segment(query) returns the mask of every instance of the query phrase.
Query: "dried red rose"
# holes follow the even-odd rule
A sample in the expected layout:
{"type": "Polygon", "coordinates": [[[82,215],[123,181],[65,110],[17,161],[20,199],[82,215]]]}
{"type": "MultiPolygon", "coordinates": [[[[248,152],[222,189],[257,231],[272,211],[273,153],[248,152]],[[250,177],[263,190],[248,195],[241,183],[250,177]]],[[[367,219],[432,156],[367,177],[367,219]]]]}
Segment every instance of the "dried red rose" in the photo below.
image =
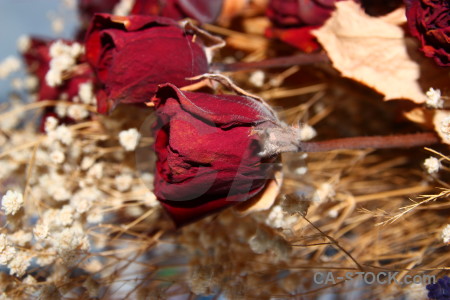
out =
{"type": "MultiPolygon", "coordinates": [[[[247,200],[261,192],[267,182],[274,164],[262,163],[265,159],[259,155],[261,151],[261,138],[253,131],[271,127],[277,120],[273,112],[254,99],[245,96],[227,95],[214,95],[182,91],[170,83],[161,86],[152,101],[155,105],[157,117],[155,128],[155,149],[158,159],[156,165],[154,188],[155,195],[178,226],[184,225],[230,206],[247,200]]],[[[264,162],[270,162],[269,158],[264,162]]]]}
{"type": "MultiPolygon", "coordinates": [[[[124,11],[119,12],[132,15],[136,14],[145,15],[161,16],[179,20],[189,18],[196,20],[202,23],[210,23],[215,21],[221,12],[223,4],[223,0],[143,0],[134,0],[134,3],[124,11]]],[[[120,0],[78,0],[78,9],[80,17],[84,24],[89,23],[95,13],[110,13],[115,14],[115,12],[119,13],[118,7],[120,11],[120,0]]]]}
{"type": "Polygon", "coordinates": [[[306,52],[311,52],[319,49],[320,45],[311,33],[312,30],[316,29],[327,20],[335,8],[335,2],[341,0],[270,0],[266,13],[272,22],[274,27],[266,29],[266,35],[270,38],[277,38],[289,44],[306,52]]]}
{"type": "Polygon", "coordinates": [[[223,0],[164,0],[165,1],[157,0],[136,0],[130,14],[157,15],[162,16],[178,20],[186,18],[190,18],[198,21],[202,23],[211,23],[215,21],[220,14],[223,4],[223,0]]]}
{"type": "Polygon", "coordinates": [[[439,66],[450,66],[450,2],[447,0],[405,0],[406,6],[406,15],[410,31],[412,35],[418,38],[421,44],[421,49],[427,57],[432,57],[439,66]]]}
{"type": "Polygon", "coordinates": [[[78,0],[78,11],[83,24],[89,24],[90,20],[91,20],[95,13],[112,13],[116,5],[122,0],[78,0]]]}
{"type": "Polygon", "coordinates": [[[187,78],[208,72],[208,62],[202,39],[191,30],[182,27],[174,20],[162,17],[133,15],[128,17],[118,17],[107,14],[96,14],[86,37],[86,52],[87,60],[95,70],[99,80],[104,88],[97,95],[99,113],[106,113],[110,111],[119,103],[141,103],[149,100],[154,95],[158,84],[169,82],[181,87],[194,83],[186,79],[187,78]]]}

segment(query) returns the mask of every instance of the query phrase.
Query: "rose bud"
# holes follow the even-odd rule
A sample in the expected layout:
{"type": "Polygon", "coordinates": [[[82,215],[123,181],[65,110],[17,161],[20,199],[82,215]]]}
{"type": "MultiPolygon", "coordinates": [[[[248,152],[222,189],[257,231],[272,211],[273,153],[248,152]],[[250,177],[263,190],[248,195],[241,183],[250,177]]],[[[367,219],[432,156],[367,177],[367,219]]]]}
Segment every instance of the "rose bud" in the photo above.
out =
{"type": "Polygon", "coordinates": [[[88,62],[92,65],[103,88],[97,95],[99,113],[108,113],[119,103],[142,103],[151,99],[157,88],[158,84],[169,82],[181,87],[195,83],[187,78],[207,72],[209,68],[207,54],[209,50],[207,46],[216,47],[221,46],[222,42],[217,38],[197,29],[188,22],[182,26],[172,19],[160,17],[135,15],[128,17],[118,17],[106,14],[97,14],[94,18],[86,38],[86,54],[88,62]]]}
{"type": "Polygon", "coordinates": [[[341,0],[270,0],[267,9],[266,14],[273,23],[273,27],[266,30],[266,36],[270,38],[277,38],[305,52],[312,52],[320,48],[319,44],[311,33],[311,31],[321,26],[328,19],[335,8],[334,3],[341,0]]]}
{"type": "Polygon", "coordinates": [[[190,18],[198,21],[201,23],[211,23],[215,21],[221,12],[223,4],[223,0],[217,0],[213,1],[209,0],[166,0],[162,1],[158,0],[136,0],[130,14],[153,15],[157,15],[179,20],[186,18],[190,18]]]}
{"type": "Polygon", "coordinates": [[[406,8],[406,15],[410,32],[414,36],[419,39],[421,46],[421,50],[424,52],[425,56],[433,58],[436,63],[441,66],[450,66],[450,2],[447,0],[432,1],[418,0],[405,0],[406,8]]]}
{"type": "Polygon", "coordinates": [[[182,91],[172,84],[165,84],[160,86],[152,101],[156,110],[157,120],[154,126],[155,140],[154,145],[157,157],[154,186],[155,195],[178,226],[184,225],[217,212],[223,209],[250,199],[259,195],[271,177],[276,166],[274,162],[275,156],[261,156],[262,149],[261,138],[255,131],[273,127],[278,121],[273,112],[266,106],[254,99],[246,96],[228,95],[213,95],[201,93],[182,91]]]}
{"type": "MultiPolygon", "coordinates": [[[[85,62],[82,47],[80,44],[71,41],[53,40],[48,40],[37,38],[31,38],[29,42],[29,47],[24,49],[23,56],[29,73],[37,79],[37,101],[50,100],[63,100],[73,102],[81,102],[85,104],[94,104],[95,100],[93,97],[92,92],[86,89],[92,89],[93,72],[85,62]]],[[[65,113],[56,110],[55,107],[46,107],[42,119],[40,129],[42,130],[45,120],[49,116],[54,116],[58,117],[61,123],[71,123],[76,120],[65,113]]],[[[87,112],[81,110],[81,113],[87,117],[87,112]]]]}

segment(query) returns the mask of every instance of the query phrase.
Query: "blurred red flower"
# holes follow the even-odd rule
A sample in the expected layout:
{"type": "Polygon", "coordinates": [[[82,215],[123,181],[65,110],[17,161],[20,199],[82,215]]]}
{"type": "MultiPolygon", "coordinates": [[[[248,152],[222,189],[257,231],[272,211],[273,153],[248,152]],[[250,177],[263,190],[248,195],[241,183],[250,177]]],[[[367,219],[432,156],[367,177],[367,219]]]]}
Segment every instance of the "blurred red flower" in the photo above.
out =
{"type": "Polygon", "coordinates": [[[98,78],[103,87],[97,94],[98,111],[103,114],[110,111],[119,103],[140,103],[151,100],[159,84],[170,82],[180,87],[194,83],[186,79],[187,78],[208,72],[208,62],[202,40],[191,30],[185,29],[172,19],[160,17],[135,15],[127,17],[119,17],[106,14],[96,14],[86,36],[86,58],[95,70],[98,78]]]}
{"type": "Polygon", "coordinates": [[[273,113],[258,101],[249,97],[232,95],[214,95],[182,91],[170,83],[161,86],[152,101],[155,105],[157,117],[155,128],[155,149],[157,157],[154,193],[178,226],[184,225],[238,203],[248,200],[262,191],[273,169],[272,158],[264,158],[259,155],[261,151],[261,138],[252,130],[259,130],[272,126],[277,120],[273,113]]]}
{"type": "Polygon", "coordinates": [[[196,20],[202,23],[210,23],[214,22],[221,12],[223,4],[223,0],[167,0],[163,1],[157,0],[136,0],[130,14],[158,15],[178,20],[189,18],[196,20]]]}
{"type": "Polygon", "coordinates": [[[450,66],[450,2],[447,0],[405,0],[406,6],[406,14],[410,31],[412,35],[419,39],[421,45],[421,49],[427,57],[432,57],[439,66],[450,66]]]}
{"type": "Polygon", "coordinates": [[[271,38],[278,38],[286,43],[298,48],[305,52],[313,52],[321,47],[311,33],[311,31],[317,28],[327,20],[335,8],[334,3],[340,0],[270,0],[266,13],[273,24],[273,28],[267,28],[266,35],[271,38]]]}
{"type": "MultiPolygon", "coordinates": [[[[135,14],[161,16],[179,20],[186,18],[190,18],[198,21],[202,23],[209,23],[214,22],[221,12],[223,4],[223,0],[138,0],[134,0],[128,11],[122,11],[119,13],[135,14]]],[[[81,20],[84,24],[88,24],[91,20],[95,13],[115,13],[119,7],[121,2],[120,0],[78,0],[78,9],[81,20]]]]}

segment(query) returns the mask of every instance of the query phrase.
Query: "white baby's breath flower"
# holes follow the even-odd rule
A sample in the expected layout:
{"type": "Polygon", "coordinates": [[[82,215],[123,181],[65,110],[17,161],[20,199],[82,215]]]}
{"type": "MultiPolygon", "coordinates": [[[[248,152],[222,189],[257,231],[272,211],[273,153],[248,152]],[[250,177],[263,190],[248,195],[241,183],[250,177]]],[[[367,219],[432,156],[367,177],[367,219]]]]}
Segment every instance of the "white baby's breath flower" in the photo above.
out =
{"type": "Polygon", "coordinates": [[[73,66],[74,66],[76,61],[74,57],[67,53],[64,54],[56,57],[54,57],[50,62],[50,69],[56,72],[58,72],[62,75],[64,71],[68,70],[73,66]]]}
{"type": "Polygon", "coordinates": [[[71,195],[70,191],[69,191],[63,186],[56,186],[58,187],[54,187],[53,190],[52,197],[57,201],[66,201],[70,199],[71,195]]]}
{"type": "Polygon", "coordinates": [[[265,73],[263,71],[259,70],[252,73],[249,78],[249,82],[252,84],[256,87],[262,87],[264,84],[265,77],[265,73]]]}
{"type": "Polygon", "coordinates": [[[122,147],[124,147],[126,151],[131,151],[135,150],[139,142],[139,140],[141,135],[140,134],[135,128],[133,128],[119,132],[119,141],[122,147]]]}
{"type": "Polygon", "coordinates": [[[68,8],[69,9],[75,9],[76,7],[76,5],[77,1],[75,0],[63,0],[64,6],[68,8]]]}
{"type": "Polygon", "coordinates": [[[15,90],[22,90],[24,86],[24,83],[22,79],[20,78],[13,78],[11,81],[11,87],[15,90]]]}
{"type": "Polygon", "coordinates": [[[11,242],[18,246],[23,247],[32,240],[32,234],[23,230],[19,230],[13,233],[14,234],[9,235],[9,238],[11,242]]]}
{"type": "Polygon", "coordinates": [[[88,214],[87,219],[88,223],[95,224],[99,223],[103,221],[104,216],[103,212],[99,209],[92,209],[88,214]]]}
{"type": "Polygon", "coordinates": [[[83,45],[79,43],[76,42],[71,45],[70,54],[73,56],[71,57],[77,58],[81,55],[85,53],[85,49],[83,45]]]}
{"type": "Polygon", "coordinates": [[[67,226],[72,224],[74,220],[74,212],[75,212],[73,207],[69,205],[66,205],[62,207],[62,208],[59,212],[58,216],[57,217],[57,223],[63,226],[67,226]]]}
{"type": "Polygon", "coordinates": [[[337,218],[339,214],[339,213],[336,209],[332,209],[328,211],[328,216],[332,218],[337,218]]]}
{"type": "Polygon", "coordinates": [[[82,105],[70,105],[67,110],[67,115],[71,118],[78,121],[87,118],[89,115],[89,113],[87,109],[82,105]]]}
{"type": "Polygon", "coordinates": [[[446,227],[442,230],[441,237],[444,243],[450,243],[450,224],[446,225],[446,227]]]}
{"type": "Polygon", "coordinates": [[[56,164],[60,164],[64,162],[65,158],[65,154],[61,151],[57,150],[55,150],[51,152],[49,158],[50,156],[51,161],[56,164]]]}
{"type": "Polygon", "coordinates": [[[45,79],[48,86],[53,87],[59,86],[62,82],[63,81],[62,76],[62,72],[58,69],[49,69],[45,76],[45,79]]]}
{"type": "Polygon", "coordinates": [[[122,175],[117,175],[115,178],[115,185],[117,189],[118,190],[122,192],[126,191],[126,190],[130,189],[133,178],[131,175],[127,174],[120,174],[122,175]]]}
{"type": "Polygon", "coordinates": [[[250,247],[252,251],[258,254],[261,254],[265,252],[270,248],[272,244],[273,238],[269,233],[264,230],[262,230],[258,229],[256,233],[250,238],[248,242],[250,247]]]}
{"type": "Polygon", "coordinates": [[[142,203],[148,207],[155,207],[159,205],[159,201],[158,203],[156,196],[153,192],[149,191],[148,192],[144,194],[144,203],[142,203]]]}
{"type": "Polygon", "coordinates": [[[37,284],[38,282],[32,275],[28,275],[23,279],[22,283],[26,284],[27,285],[31,285],[29,286],[37,284]]]}
{"type": "Polygon", "coordinates": [[[439,128],[442,134],[448,139],[450,138],[450,116],[445,118],[440,122],[440,128],[439,128]]]}
{"type": "Polygon", "coordinates": [[[84,82],[86,83],[81,83],[79,86],[78,95],[82,103],[86,104],[91,105],[95,104],[95,97],[93,91],[93,87],[92,82],[84,82]]]}
{"type": "Polygon", "coordinates": [[[96,163],[89,169],[87,173],[87,177],[93,178],[100,179],[103,177],[103,163],[96,163]]]}
{"type": "Polygon", "coordinates": [[[47,133],[51,131],[55,130],[58,124],[58,120],[54,117],[52,116],[45,118],[44,128],[47,133]]]}
{"type": "Polygon", "coordinates": [[[405,300],[419,300],[428,299],[427,295],[428,291],[426,287],[423,283],[413,283],[405,287],[404,292],[406,297],[405,300]]]}
{"type": "Polygon", "coordinates": [[[0,253],[0,264],[5,265],[6,265],[13,259],[16,254],[16,250],[13,246],[7,245],[0,253]]]}
{"type": "Polygon", "coordinates": [[[4,79],[10,75],[10,74],[15,72],[19,70],[21,66],[21,62],[20,61],[17,57],[13,56],[9,56],[3,60],[0,64],[0,79],[4,79]]]}
{"type": "Polygon", "coordinates": [[[275,205],[271,210],[268,216],[265,221],[266,224],[274,228],[278,228],[289,229],[297,222],[298,219],[299,218],[293,215],[289,215],[285,213],[280,205],[275,205]]]}
{"type": "Polygon", "coordinates": [[[61,104],[57,104],[55,107],[55,111],[56,115],[60,118],[63,118],[67,116],[67,109],[68,109],[67,105],[61,104]]]}
{"type": "Polygon", "coordinates": [[[69,253],[73,251],[85,251],[89,249],[89,243],[86,235],[82,230],[75,227],[72,227],[63,229],[60,233],[55,235],[54,240],[55,247],[56,247],[59,254],[62,255],[69,253]]]}
{"type": "Polygon", "coordinates": [[[102,197],[102,193],[97,187],[93,186],[94,187],[87,187],[83,188],[76,193],[74,195],[70,200],[70,205],[79,213],[84,213],[88,211],[91,209],[93,202],[101,198],[102,197]]]}
{"type": "Polygon", "coordinates": [[[29,49],[31,46],[31,40],[29,36],[27,35],[23,35],[19,37],[17,41],[17,46],[18,50],[22,53],[24,53],[29,50],[29,49]]]}
{"type": "Polygon", "coordinates": [[[441,166],[440,160],[435,157],[430,157],[424,160],[424,166],[429,174],[435,173],[438,172],[441,166]]]}
{"type": "Polygon", "coordinates": [[[8,190],[6,194],[3,196],[2,201],[2,208],[5,212],[5,214],[9,215],[9,214],[13,215],[17,213],[19,211],[23,204],[23,194],[17,191],[8,190]]]}
{"type": "Polygon", "coordinates": [[[313,138],[317,135],[317,133],[313,127],[307,124],[302,124],[300,127],[300,139],[301,141],[305,141],[309,140],[313,138]]]}
{"type": "Polygon", "coordinates": [[[47,84],[52,87],[55,87],[63,83],[63,73],[72,68],[76,64],[76,60],[79,55],[83,53],[84,49],[81,45],[77,43],[73,43],[72,45],[65,44],[62,40],[58,40],[50,46],[49,52],[52,59],[51,59],[49,64],[50,68],[47,73],[45,77],[47,84]]]}
{"type": "Polygon", "coordinates": [[[54,130],[49,132],[48,134],[51,139],[59,141],[63,144],[68,145],[72,143],[73,139],[73,135],[72,131],[66,126],[64,125],[60,125],[54,130]]]}
{"type": "Polygon", "coordinates": [[[335,195],[335,191],[333,186],[329,183],[325,183],[327,182],[323,183],[318,187],[314,193],[312,198],[313,202],[319,203],[323,203],[324,202],[335,195]]]}
{"type": "Polygon", "coordinates": [[[51,22],[52,30],[55,34],[60,34],[64,29],[64,21],[63,19],[59,17],[55,17],[51,22]]]}
{"type": "Polygon", "coordinates": [[[49,231],[49,227],[47,223],[45,222],[41,223],[39,223],[34,227],[33,232],[34,236],[39,240],[43,240],[48,237],[49,231]]]}
{"type": "Polygon", "coordinates": [[[68,181],[66,177],[55,172],[51,172],[51,173],[40,176],[38,181],[41,188],[45,191],[47,195],[51,197],[57,201],[64,201],[69,200],[72,195],[70,190],[67,185],[68,181]]]}
{"type": "Polygon", "coordinates": [[[89,262],[88,260],[82,268],[91,273],[98,273],[104,267],[102,263],[97,259],[90,259],[89,262]]]}
{"type": "Polygon", "coordinates": [[[301,167],[296,168],[294,171],[295,174],[299,175],[303,175],[307,173],[308,171],[308,167],[304,166],[299,166],[301,167]]]}
{"type": "Polygon", "coordinates": [[[70,46],[66,44],[61,40],[57,40],[50,45],[49,52],[50,56],[53,58],[66,54],[69,52],[70,52],[69,47],[70,46]]]}
{"type": "Polygon", "coordinates": [[[24,84],[25,82],[25,86],[28,90],[29,91],[34,91],[38,87],[39,81],[37,77],[38,76],[28,75],[25,79],[24,84]]]}
{"type": "Polygon", "coordinates": [[[439,89],[435,89],[431,88],[426,92],[426,102],[425,102],[428,107],[438,109],[443,108],[444,104],[444,102],[442,98],[441,97],[441,92],[439,89]]]}
{"type": "Polygon", "coordinates": [[[143,173],[142,173],[140,177],[141,180],[146,187],[153,187],[154,177],[155,176],[151,173],[147,172],[143,173]]]}
{"type": "Polygon", "coordinates": [[[19,251],[8,264],[8,266],[10,269],[10,275],[17,275],[15,276],[20,277],[25,274],[26,270],[30,264],[31,256],[25,252],[23,251],[19,251]]]}
{"type": "Polygon", "coordinates": [[[21,116],[20,116],[17,114],[7,114],[9,115],[5,115],[0,118],[0,128],[4,130],[10,130],[16,127],[17,127],[21,120],[21,116]]]}
{"type": "Polygon", "coordinates": [[[11,160],[0,160],[0,179],[4,179],[11,175],[11,173],[18,169],[20,165],[17,163],[11,160]]]}
{"type": "Polygon", "coordinates": [[[86,170],[90,168],[95,162],[95,159],[93,157],[89,156],[86,156],[82,159],[80,167],[82,171],[83,170],[86,170]]]}
{"type": "Polygon", "coordinates": [[[138,206],[126,206],[125,209],[125,213],[129,216],[133,218],[137,218],[145,213],[145,211],[142,207],[138,206]]]}

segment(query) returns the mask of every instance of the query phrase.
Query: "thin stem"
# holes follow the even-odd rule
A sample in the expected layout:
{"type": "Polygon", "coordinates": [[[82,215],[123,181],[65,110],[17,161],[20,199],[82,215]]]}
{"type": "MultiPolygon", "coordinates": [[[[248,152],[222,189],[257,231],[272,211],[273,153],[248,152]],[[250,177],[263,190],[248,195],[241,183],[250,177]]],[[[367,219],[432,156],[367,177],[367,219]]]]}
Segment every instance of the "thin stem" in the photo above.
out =
{"type": "Polygon", "coordinates": [[[402,135],[382,136],[360,137],[354,137],[335,139],[323,141],[311,142],[300,142],[299,152],[321,152],[340,149],[358,149],[373,148],[378,149],[401,148],[405,148],[427,146],[441,142],[439,138],[435,133],[428,132],[426,133],[406,134],[402,135]]]}
{"type": "Polygon", "coordinates": [[[244,70],[258,69],[273,68],[286,67],[298,65],[308,65],[318,63],[329,62],[329,59],[327,55],[323,53],[315,53],[311,54],[299,54],[291,56],[272,58],[265,60],[254,62],[241,62],[229,64],[217,63],[213,64],[210,71],[219,71],[226,72],[244,70]]]}

